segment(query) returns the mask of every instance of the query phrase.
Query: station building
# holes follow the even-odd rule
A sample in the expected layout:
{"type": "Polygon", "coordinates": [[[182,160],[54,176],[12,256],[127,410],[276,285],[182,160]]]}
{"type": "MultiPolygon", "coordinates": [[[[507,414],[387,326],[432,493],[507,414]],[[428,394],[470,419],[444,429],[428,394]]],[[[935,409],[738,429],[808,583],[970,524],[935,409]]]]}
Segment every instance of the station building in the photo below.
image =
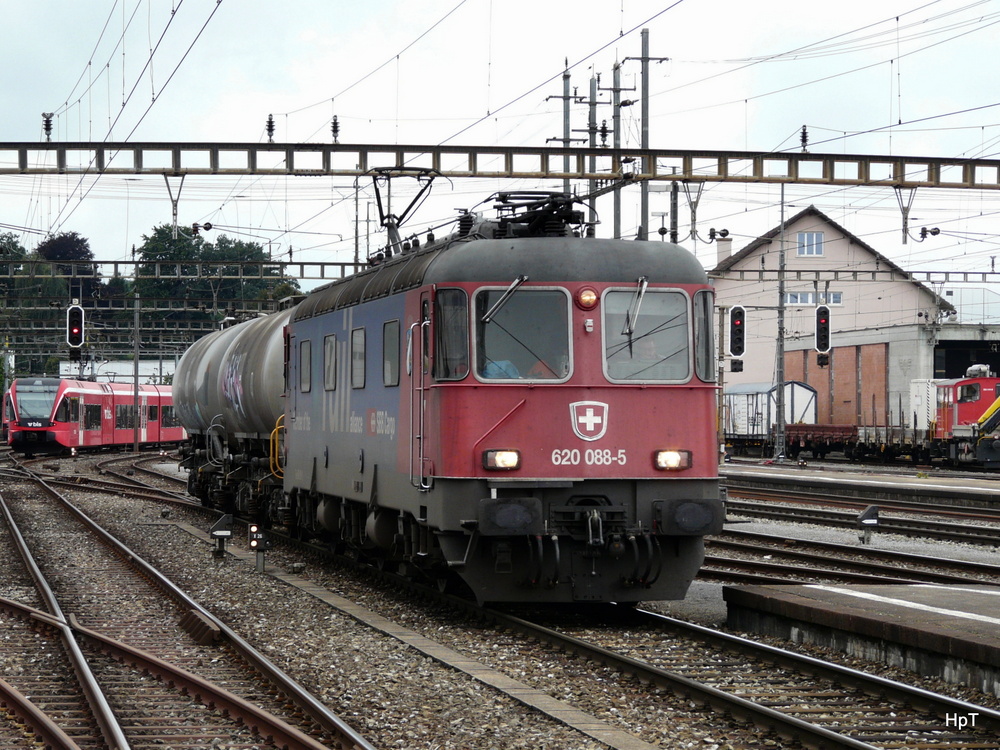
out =
{"type": "Polygon", "coordinates": [[[916,413],[915,387],[934,379],[964,377],[970,365],[983,365],[1000,374],[1000,319],[990,314],[1000,300],[989,291],[934,288],[911,278],[903,269],[811,205],[733,254],[731,239],[717,240],[719,261],[712,271],[719,307],[742,305],[746,308],[746,349],[743,372],[724,372],[725,387],[776,383],[779,291],[778,271],[784,249],[784,379],[805,382],[817,390],[817,424],[893,425],[920,426],[924,416],[916,413]],[[830,310],[832,348],[827,366],[819,366],[814,345],[816,306],[827,305],[830,310]],[[964,315],[961,300],[970,302],[970,311],[964,315]]]}

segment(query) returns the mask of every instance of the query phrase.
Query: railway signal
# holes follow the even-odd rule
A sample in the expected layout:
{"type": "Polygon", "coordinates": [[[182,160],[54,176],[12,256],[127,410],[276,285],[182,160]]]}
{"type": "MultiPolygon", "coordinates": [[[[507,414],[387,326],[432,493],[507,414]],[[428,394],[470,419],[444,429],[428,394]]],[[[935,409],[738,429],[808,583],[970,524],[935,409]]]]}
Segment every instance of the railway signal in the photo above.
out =
{"type": "Polygon", "coordinates": [[[66,341],[71,348],[79,348],[83,346],[85,335],[85,317],[83,308],[79,305],[74,304],[67,308],[66,341]]]}
{"type": "Polygon", "coordinates": [[[271,541],[268,534],[260,524],[254,523],[248,524],[248,545],[252,551],[257,551],[267,549],[271,547],[271,541]]]}
{"type": "Polygon", "coordinates": [[[271,541],[268,533],[264,530],[263,526],[257,523],[250,523],[248,526],[248,545],[251,551],[256,553],[255,569],[262,574],[265,570],[264,551],[271,547],[271,541]]]}
{"type": "Polygon", "coordinates": [[[830,308],[824,304],[816,308],[815,341],[815,350],[820,353],[828,353],[831,348],[830,317],[830,308]]]}
{"type": "Polygon", "coordinates": [[[730,325],[729,348],[731,356],[739,358],[743,356],[746,348],[745,343],[745,320],[746,312],[744,306],[735,306],[730,309],[729,316],[730,325]]]}

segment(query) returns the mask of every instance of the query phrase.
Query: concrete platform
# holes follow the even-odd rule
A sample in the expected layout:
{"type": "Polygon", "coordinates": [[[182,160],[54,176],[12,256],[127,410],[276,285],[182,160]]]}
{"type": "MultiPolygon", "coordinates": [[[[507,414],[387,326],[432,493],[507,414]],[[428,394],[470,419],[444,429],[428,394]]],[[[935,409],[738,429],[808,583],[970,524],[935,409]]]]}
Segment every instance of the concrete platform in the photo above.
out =
{"type": "Polygon", "coordinates": [[[722,593],[727,606],[727,624],[734,629],[779,637],[798,643],[818,645],[970,687],[1000,696],[1000,586],[876,585],[838,585],[816,584],[777,586],[726,586],[722,593]]]}

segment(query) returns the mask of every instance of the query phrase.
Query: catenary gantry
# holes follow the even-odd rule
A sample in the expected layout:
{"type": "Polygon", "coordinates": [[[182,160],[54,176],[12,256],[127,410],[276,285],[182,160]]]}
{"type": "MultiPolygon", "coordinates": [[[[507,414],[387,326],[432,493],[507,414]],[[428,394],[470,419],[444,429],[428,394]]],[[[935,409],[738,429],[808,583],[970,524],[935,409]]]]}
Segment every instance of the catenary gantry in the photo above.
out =
{"type": "Polygon", "coordinates": [[[119,174],[226,175],[264,174],[306,176],[362,176],[381,168],[401,167],[432,170],[447,178],[564,179],[582,180],[744,182],[815,184],[917,188],[947,188],[1000,189],[1000,160],[909,156],[883,156],[796,152],[756,152],[724,150],[654,149],[618,149],[591,147],[566,147],[276,143],[143,142],[77,142],[0,142],[0,174],[119,174]]]}

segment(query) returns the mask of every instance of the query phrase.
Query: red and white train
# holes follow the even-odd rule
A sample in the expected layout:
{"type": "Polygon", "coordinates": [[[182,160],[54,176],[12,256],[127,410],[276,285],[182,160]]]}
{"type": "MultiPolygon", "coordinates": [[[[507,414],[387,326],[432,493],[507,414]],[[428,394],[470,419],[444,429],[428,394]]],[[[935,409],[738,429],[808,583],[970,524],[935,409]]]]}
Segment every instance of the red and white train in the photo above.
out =
{"type": "Polygon", "coordinates": [[[30,456],[37,454],[55,454],[112,447],[134,445],[136,440],[136,420],[138,416],[138,442],[142,446],[176,443],[185,439],[186,433],[175,415],[171,386],[141,385],[138,391],[138,415],[136,409],[136,393],[133,385],[41,377],[17,378],[4,396],[3,421],[7,428],[7,441],[14,451],[30,456]]]}

